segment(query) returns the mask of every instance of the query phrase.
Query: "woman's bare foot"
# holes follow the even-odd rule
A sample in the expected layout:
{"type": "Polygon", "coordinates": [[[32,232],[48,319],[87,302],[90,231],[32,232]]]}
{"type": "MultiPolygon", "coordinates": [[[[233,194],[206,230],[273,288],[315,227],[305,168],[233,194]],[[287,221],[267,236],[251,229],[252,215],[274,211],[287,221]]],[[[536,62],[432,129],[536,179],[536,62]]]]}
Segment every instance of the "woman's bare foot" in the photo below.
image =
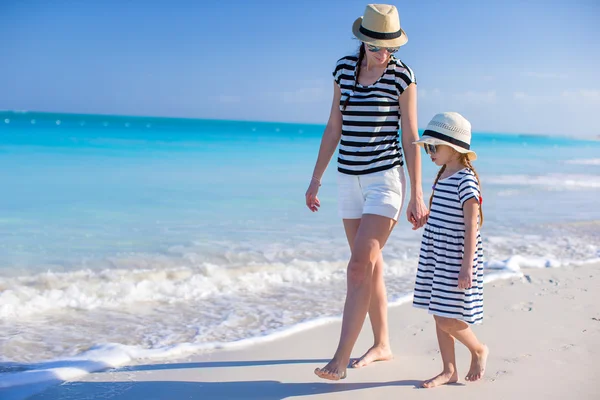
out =
{"type": "Polygon", "coordinates": [[[321,368],[315,368],[314,373],[322,379],[335,380],[346,379],[346,370],[347,366],[345,365],[343,366],[339,365],[337,361],[331,360],[325,367],[321,368]]]}
{"type": "Polygon", "coordinates": [[[393,355],[389,346],[372,346],[361,358],[353,360],[351,364],[352,368],[360,368],[366,366],[372,362],[381,361],[387,361],[392,359],[393,355]]]}
{"type": "Polygon", "coordinates": [[[483,376],[485,371],[486,363],[489,353],[489,348],[484,344],[481,351],[472,355],[472,360],[469,372],[465,378],[466,381],[474,382],[481,379],[483,376]]]}
{"type": "Polygon", "coordinates": [[[422,383],[422,388],[432,388],[434,387],[458,382],[458,376],[457,371],[451,372],[444,371],[433,378],[422,383]]]}

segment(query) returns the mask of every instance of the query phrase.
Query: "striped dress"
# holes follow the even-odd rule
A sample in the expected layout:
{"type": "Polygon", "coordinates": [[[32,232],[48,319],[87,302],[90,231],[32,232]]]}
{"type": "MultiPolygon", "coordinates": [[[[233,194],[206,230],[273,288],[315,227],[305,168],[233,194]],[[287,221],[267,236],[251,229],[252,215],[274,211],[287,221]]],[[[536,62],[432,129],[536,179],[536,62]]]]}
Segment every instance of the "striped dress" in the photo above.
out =
{"type": "Polygon", "coordinates": [[[427,309],[430,314],[462,320],[471,324],[481,323],[483,318],[483,252],[480,231],[476,237],[476,248],[473,264],[472,288],[464,290],[458,288],[458,277],[463,259],[465,230],[463,204],[471,198],[480,199],[480,189],[474,174],[470,169],[465,168],[446,178],[439,180],[435,186],[430,214],[423,234],[415,286],[413,303],[415,307],[427,309]]]}
{"type": "Polygon", "coordinates": [[[386,69],[378,80],[371,85],[355,84],[358,56],[346,56],[337,61],[333,76],[341,91],[340,108],[343,120],[341,139],[338,154],[338,171],[343,174],[356,175],[363,175],[386,170],[403,165],[403,158],[398,133],[400,125],[399,97],[409,85],[417,83],[411,68],[391,55],[386,69]],[[345,110],[343,106],[349,97],[345,110]]]}

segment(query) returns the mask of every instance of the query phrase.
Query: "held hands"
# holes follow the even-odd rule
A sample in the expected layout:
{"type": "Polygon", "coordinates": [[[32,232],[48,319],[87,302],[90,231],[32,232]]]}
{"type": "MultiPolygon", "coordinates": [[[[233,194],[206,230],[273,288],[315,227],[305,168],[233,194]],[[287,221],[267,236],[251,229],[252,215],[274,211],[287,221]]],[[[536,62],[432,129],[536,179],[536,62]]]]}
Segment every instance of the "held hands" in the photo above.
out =
{"type": "Polygon", "coordinates": [[[312,212],[317,212],[320,206],[320,202],[317,196],[320,185],[321,187],[320,181],[313,177],[310,183],[305,195],[306,205],[312,212]]]}
{"type": "Polygon", "coordinates": [[[412,229],[416,230],[420,228],[426,224],[429,213],[429,211],[425,205],[421,197],[415,198],[411,196],[407,209],[407,216],[408,222],[413,225],[412,229]]]}
{"type": "Polygon", "coordinates": [[[467,289],[471,288],[472,284],[473,268],[473,266],[469,264],[468,265],[463,263],[463,264],[459,273],[458,280],[458,288],[461,289],[467,289]]]}

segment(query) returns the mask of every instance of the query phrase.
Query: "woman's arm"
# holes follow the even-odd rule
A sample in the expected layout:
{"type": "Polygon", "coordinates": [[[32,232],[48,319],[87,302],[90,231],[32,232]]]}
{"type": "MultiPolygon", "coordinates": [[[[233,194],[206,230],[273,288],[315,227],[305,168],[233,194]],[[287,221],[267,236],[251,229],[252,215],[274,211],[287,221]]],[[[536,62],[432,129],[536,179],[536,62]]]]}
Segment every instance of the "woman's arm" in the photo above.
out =
{"type": "Polygon", "coordinates": [[[410,84],[399,97],[399,103],[401,114],[402,148],[403,146],[408,171],[410,179],[411,194],[409,203],[407,209],[407,219],[413,226],[413,230],[420,228],[426,223],[428,211],[423,200],[421,168],[421,157],[419,147],[412,143],[418,140],[417,113],[417,90],[415,84],[410,84]]]}
{"type": "Polygon", "coordinates": [[[322,138],[317,160],[314,169],[311,181],[305,195],[306,199],[306,204],[309,209],[315,213],[320,205],[317,195],[321,179],[340,141],[342,129],[342,115],[340,109],[341,90],[334,80],[334,94],[329,119],[322,138]]]}

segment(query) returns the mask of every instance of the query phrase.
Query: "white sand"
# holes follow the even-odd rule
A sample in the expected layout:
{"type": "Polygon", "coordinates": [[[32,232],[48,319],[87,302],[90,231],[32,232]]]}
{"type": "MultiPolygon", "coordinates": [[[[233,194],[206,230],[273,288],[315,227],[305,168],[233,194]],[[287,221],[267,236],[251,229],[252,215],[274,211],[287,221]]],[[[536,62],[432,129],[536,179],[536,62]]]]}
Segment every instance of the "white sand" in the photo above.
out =
{"type": "MultiPolygon", "coordinates": [[[[239,350],[220,351],[191,357],[175,362],[137,366],[87,375],[83,380],[54,387],[32,398],[41,399],[271,399],[298,398],[341,399],[529,399],[600,399],[600,388],[596,388],[596,380],[600,376],[600,264],[529,271],[523,279],[490,283],[485,286],[485,324],[474,328],[476,333],[491,349],[486,375],[481,382],[465,384],[464,379],[470,360],[468,352],[462,345],[456,345],[461,380],[459,384],[432,389],[416,389],[421,381],[442,371],[432,316],[406,305],[390,309],[390,326],[392,347],[396,356],[393,361],[383,362],[358,370],[350,369],[346,380],[334,382],[320,380],[312,373],[315,367],[324,365],[336,348],[340,327],[340,323],[332,323],[271,342],[239,350]]],[[[354,356],[358,356],[369,347],[372,338],[368,321],[355,348],[354,356]]]]}

